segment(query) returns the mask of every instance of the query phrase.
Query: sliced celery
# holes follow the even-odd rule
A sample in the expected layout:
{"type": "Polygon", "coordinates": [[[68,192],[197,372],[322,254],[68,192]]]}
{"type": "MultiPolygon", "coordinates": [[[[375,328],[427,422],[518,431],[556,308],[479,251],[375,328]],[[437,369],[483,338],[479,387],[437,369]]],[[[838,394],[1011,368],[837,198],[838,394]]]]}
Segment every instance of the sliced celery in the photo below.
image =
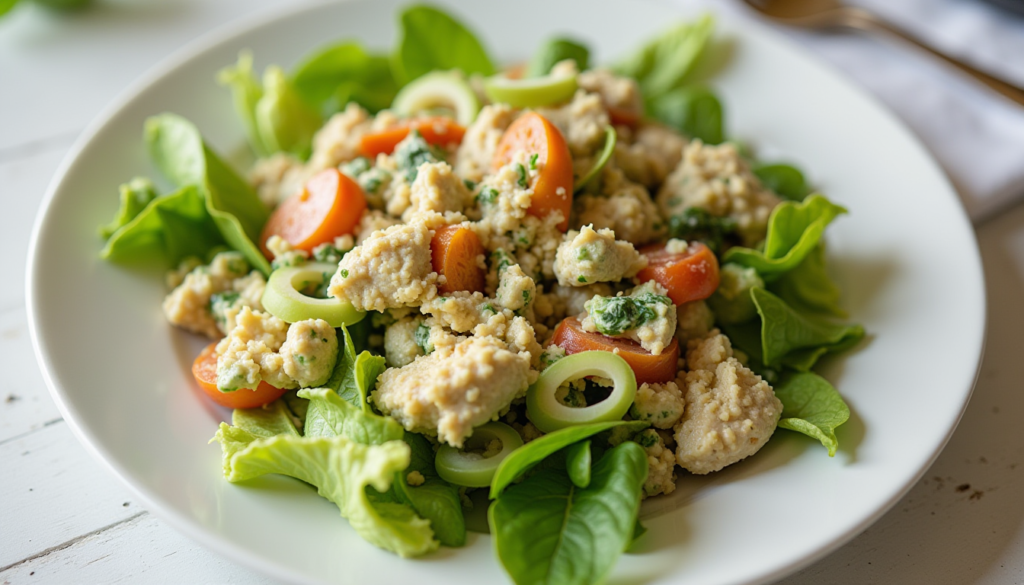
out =
{"type": "Polygon", "coordinates": [[[577,87],[576,76],[563,76],[557,77],[549,75],[541,77],[521,79],[511,79],[504,76],[493,76],[484,81],[484,89],[486,94],[493,102],[509,104],[514,107],[534,108],[552,105],[568,101],[573,97],[577,87]]]}
{"type": "Polygon", "coordinates": [[[590,423],[620,420],[634,401],[637,386],[634,372],[625,360],[614,353],[603,351],[587,351],[566,356],[544,370],[535,384],[528,389],[526,400],[528,417],[538,429],[546,433],[567,427],[590,423]],[[555,398],[556,390],[565,382],[580,379],[587,376],[599,376],[613,381],[614,387],[610,395],[603,401],[584,407],[568,407],[555,398]]]}
{"type": "Polygon", "coordinates": [[[265,310],[271,314],[289,323],[293,323],[309,319],[323,319],[333,327],[352,325],[364,319],[365,313],[357,310],[348,302],[333,298],[320,299],[305,295],[299,290],[311,285],[319,285],[338,269],[335,264],[314,262],[298,266],[280,268],[272,272],[261,300],[265,310]]]}
{"type": "Polygon", "coordinates": [[[474,429],[473,435],[467,442],[467,446],[485,448],[488,442],[495,439],[499,440],[502,445],[501,451],[496,455],[484,458],[477,454],[464,452],[444,443],[438,450],[435,461],[436,471],[443,479],[455,485],[470,487],[488,487],[501,462],[514,451],[524,444],[518,432],[508,425],[498,422],[490,422],[474,429]]]}

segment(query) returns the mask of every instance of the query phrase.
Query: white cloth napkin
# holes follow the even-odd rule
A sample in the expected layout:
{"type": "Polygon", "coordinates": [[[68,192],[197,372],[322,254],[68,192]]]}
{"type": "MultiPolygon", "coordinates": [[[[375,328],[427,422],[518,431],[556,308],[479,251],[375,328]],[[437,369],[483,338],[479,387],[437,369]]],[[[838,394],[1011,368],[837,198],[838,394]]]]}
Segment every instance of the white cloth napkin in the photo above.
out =
{"type": "MultiPolygon", "coordinates": [[[[1018,201],[1024,201],[1024,107],[1012,102],[928,55],[882,36],[876,37],[854,32],[817,32],[779,26],[781,30],[871,91],[892,109],[916,132],[947,172],[961,194],[967,212],[977,225],[1018,201]]],[[[1024,18],[980,0],[846,0],[879,15],[936,48],[1024,88],[1024,18]]],[[[736,0],[728,4],[730,12],[736,11],[757,18],[756,14],[736,0]]]]}

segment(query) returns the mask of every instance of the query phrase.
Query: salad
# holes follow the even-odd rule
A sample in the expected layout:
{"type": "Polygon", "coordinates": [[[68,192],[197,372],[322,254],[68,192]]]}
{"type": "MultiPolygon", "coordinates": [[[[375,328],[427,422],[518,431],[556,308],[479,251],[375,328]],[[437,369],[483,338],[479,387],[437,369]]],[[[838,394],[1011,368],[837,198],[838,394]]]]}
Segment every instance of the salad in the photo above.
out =
{"type": "Polygon", "coordinates": [[[588,48],[574,39],[551,38],[527,62],[499,70],[479,39],[457,19],[431,6],[415,5],[401,11],[397,46],[383,54],[348,40],[317,50],[291,71],[269,65],[258,79],[248,52],[217,76],[233,98],[255,159],[244,174],[207,144],[192,122],[169,112],[148,119],[143,137],[153,163],[173,190],[164,192],[143,176],[121,186],[119,211],[101,230],[103,259],[125,265],[168,266],[163,313],[170,324],[210,340],[191,368],[199,389],[234,414],[216,430],[226,480],[239,483],[268,473],[292,476],[316,487],[367,542],[407,558],[466,544],[468,510],[485,510],[499,560],[516,584],[603,582],[622,553],[645,531],[637,518],[642,500],[671,494],[690,474],[711,474],[757,453],[780,427],[816,439],[834,456],[849,410],[834,386],[813,371],[821,356],[851,348],[865,336],[861,326],[845,323],[838,289],[827,274],[823,231],[846,210],[810,188],[801,172],[789,164],[759,161],[747,146],[727,139],[722,105],[705,78],[715,42],[711,17],[675,25],[614,64],[592,65],[588,48]]]}

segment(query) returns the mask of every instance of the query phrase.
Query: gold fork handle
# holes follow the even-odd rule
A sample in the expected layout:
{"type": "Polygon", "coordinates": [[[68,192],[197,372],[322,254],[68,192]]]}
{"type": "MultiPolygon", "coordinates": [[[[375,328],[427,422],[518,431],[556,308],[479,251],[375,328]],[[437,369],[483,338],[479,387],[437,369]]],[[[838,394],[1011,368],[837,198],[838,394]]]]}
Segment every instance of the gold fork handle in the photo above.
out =
{"type": "Polygon", "coordinates": [[[843,24],[849,27],[862,30],[888,33],[942,60],[991,88],[995,91],[1019,104],[1024,106],[1024,89],[1015,86],[981,71],[957,59],[938,51],[919,41],[911,35],[866,11],[856,8],[849,8],[843,11],[843,24]]]}

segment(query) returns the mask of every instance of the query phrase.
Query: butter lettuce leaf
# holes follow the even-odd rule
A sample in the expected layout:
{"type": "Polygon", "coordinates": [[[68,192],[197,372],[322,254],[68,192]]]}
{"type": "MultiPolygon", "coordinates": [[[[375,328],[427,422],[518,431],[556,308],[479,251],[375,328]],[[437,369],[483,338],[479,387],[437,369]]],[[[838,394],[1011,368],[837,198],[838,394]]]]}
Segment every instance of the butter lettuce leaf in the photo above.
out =
{"type": "Polygon", "coordinates": [[[224,454],[224,473],[229,482],[241,482],[268,474],[280,474],[295,478],[315,486],[319,494],[337,505],[342,517],[346,518],[359,535],[370,543],[404,557],[417,556],[435,550],[440,545],[434,538],[428,521],[418,517],[409,506],[384,502],[372,503],[368,493],[389,491],[396,473],[409,466],[410,447],[402,441],[391,441],[378,445],[363,445],[342,437],[300,437],[288,434],[281,434],[266,438],[260,438],[244,430],[222,423],[214,439],[221,443],[224,454]]]}
{"type": "Polygon", "coordinates": [[[264,407],[248,409],[234,409],[232,416],[232,425],[259,438],[267,438],[282,434],[300,436],[298,428],[286,401],[282,398],[275,401],[264,407]]]}
{"type": "Polygon", "coordinates": [[[263,95],[256,104],[255,119],[260,138],[267,152],[271,153],[284,152],[292,153],[301,159],[306,159],[311,151],[314,134],[322,127],[323,121],[318,111],[311,106],[306,104],[292,85],[281,68],[276,66],[268,66],[263,75],[263,95]]]}
{"type": "Polygon", "coordinates": [[[371,411],[367,398],[375,386],[377,378],[386,369],[385,358],[374,355],[365,350],[357,355],[355,343],[347,327],[342,326],[344,346],[339,354],[339,358],[331,377],[325,386],[332,389],[341,397],[365,412],[371,411]]]}
{"type": "Polygon", "coordinates": [[[847,212],[845,208],[832,203],[822,195],[816,194],[801,202],[786,201],[776,206],[769,219],[767,235],[763,251],[744,247],[734,247],[726,251],[723,257],[723,262],[731,262],[756,269],[766,282],[770,282],[778,278],[784,273],[797,267],[818,244],[826,227],[839,215],[847,212]]]}
{"type": "Polygon", "coordinates": [[[398,422],[390,418],[363,411],[346,400],[329,388],[301,389],[298,396],[309,400],[303,434],[307,437],[324,437],[341,436],[362,444],[372,445],[402,439],[405,431],[398,422]]]}
{"type": "Polygon", "coordinates": [[[763,185],[784,199],[795,201],[801,201],[810,193],[810,189],[802,172],[794,166],[783,163],[758,164],[751,170],[760,179],[763,185]]]}
{"type": "Polygon", "coordinates": [[[824,245],[818,244],[794,269],[783,274],[769,286],[769,290],[781,298],[791,307],[800,312],[807,314],[817,314],[834,317],[845,318],[848,314],[839,306],[840,290],[827,273],[824,245]]]}
{"type": "Polygon", "coordinates": [[[205,199],[195,186],[185,186],[175,192],[152,199],[140,212],[113,233],[100,253],[100,257],[113,262],[147,264],[163,262],[172,267],[188,256],[204,257],[210,249],[225,243],[206,208],[205,199]]]}
{"type": "Polygon", "coordinates": [[[165,113],[146,120],[145,138],[151,159],[165,177],[178,187],[195,186],[205,199],[206,210],[223,239],[232,248],[242,253],[252,266],[267,274],[271,271],[269,263],[253,242],[257,240],[270,213],[249,185],[212,150],[205,143],[196,127],[186,119],[174,114],[165,113]]]}
{"type": "Polygon", "coordinates": [[[571,481],[564,466],[545,466],[522,482],[508,488],[490,507],[488,517],[498,557],[515,583],[519,585],[586,585],[603,582],[621,553],[630,545],[636,532],[642,487],[648,473],[647,457],[642,447],[635,443],[627,441],[607,451],[593,467],[588,488],[579,488],[571,481]]]}
{"type": "Polygon", "coordinates": [[[100,235],[105,239],[110,238],[117,230],[126,225],[147,207],[158,195],[156,188],[147,177],[137,177],[119,187],[120,204],[117,213],[111,222],[99,228],[100,235]]]}
{"type": "Polygon", "coordinates": [[[402,85],[432,71],[458,69],[467,75],[477,73],[487,76],[496,72],[493,63],[482,43],[467,27],[443,11],[427,5],[413,5],[402,11],[399,18],[399,40],[392,64],[396,78],[402,85]]]}
{"type": "Polygon", "coordinates": [[[802,433],[818,440],[828,449],[829,457],[834,456],[838,448],[838,440],[834,431],[850,418],[849,408],[838,392],[827,380],[812,372],[785,374],[780,383],[774,386],[775,395],[783,402],[783,411],[777,426],[802,433]]]}
{"type": "Polygon", "coordinates": [[[753,288],[751,294],[761,320],[760,347],[761,361],[768,366],[783,364],[787,358],[799,369],[809,369],[822,353],[845,350],[859,342],[866,335],[863,326],[838,324],[802,314],[785,303],[782,299],[762,288],[753,288]]]}

